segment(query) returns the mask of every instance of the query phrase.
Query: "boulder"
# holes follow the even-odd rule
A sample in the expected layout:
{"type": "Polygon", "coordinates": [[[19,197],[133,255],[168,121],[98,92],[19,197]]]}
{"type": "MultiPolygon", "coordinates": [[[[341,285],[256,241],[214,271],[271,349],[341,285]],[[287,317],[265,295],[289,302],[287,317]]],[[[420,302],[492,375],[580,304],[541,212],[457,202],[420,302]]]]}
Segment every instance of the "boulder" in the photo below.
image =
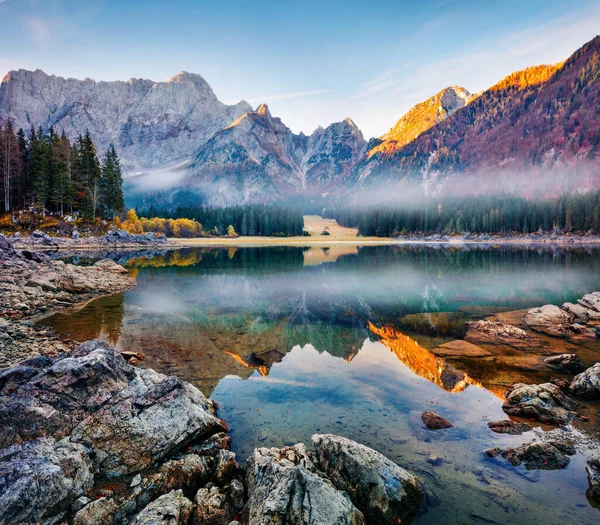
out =
{"type": "Polygon", "coordinates": [[[148,505],[139,513],[131,523],[134,525],[187,525],[191,515],[193,507],[192,502],[184,496],[182,490],[178,490],[164,494],[148,505]]]}
{"type": "MultiPolygon", "coordinates": [[[[563,309],[574,317],[574,321],[577,323],[581,323],[585,324],[589,321],[596,321],[600,320],[600,312],[586,307],[581,304],[575,304],[566,302],[562,306],[563,309]]],[[[588,302],[585,298],[589,296],[584,296],[584,299],[579,301],[585,300],[586,304],[588,304],[588,302]]]]}
{"type": "Polygon", "coordinates": [[[432,351],[436,356],[450,358],[457,358],[466,357],[470,358],[485,357],[490,357],[494,355],[492,353],[478,346],[463,340],[455,340],[438,346],[432,351]]]}
{"type": "Polygon", "coordinates": [[[432,412],[426,412],[422,413],[421,417],[426,427],[431,430],[438,430],[453,427],[453,426],[449,421],[442,417],[432,412]]]}
{"type": "Polygon", "coordinates": [[[567,424],[574,416],[573,411],[577,405],[575,401],[563,394],[559,387],[550,383],[546,383],[538,385],[527,385],[518,382],[510,388],[505,395],[506,398],[502,409],[509,415],[528,418],[543,423],[559,425],[567,424]]]}
{"type": "Polygon", "coordinates": [[[213,403],[205,398],[199,390],[175,377],[168,377],[150,370],[141,370],[127,364],[119,354],[105,343],[97,340],[84,343],[71,353],[27,366],[0,372],[0,393],[12,393],[0,396],[0,446],[48,435],[59,437],[68,435],[74,440],[87,446],[102,458],[103,474],[111,476],[137,472],[152,466],[187,444],[226,429],[226,424],[216,417],[213,403]]]}
{"type": "Polygon", "coordinates": [[[591,497],[595,502],[600,503],[600,457],[595,457],[588,460],[586,468],[587,476],[588,476],[589,492],[591,497]]]}
{"type": "Polygon", "coordinates": [[[524,432],[530,431],[532,427],[526,423],[522,422],[515,422],[511,420],[505,419],[507,420],[492,421],[488,423],[488,427],[494,432],[503,434],[518,435],[522,434],[524,432]]]}
{"type": "Polygon", "coordinates": [[[502,457],[506,459],[514,466],[519,466],[522,462],[527,470],[535,469],[552,470],[566,468],[570,461],[568,455],[575,455],[575,450],[572,444],[564,441],[543,441],[541,442],[531,442],[515,448],[508,448],[502,452],[502,457]]]}
{"type": "Polygon", "coordinates": [[[586,399],[600,399],[600,361],[594,365],[575,377],[571,383],[569,388],[571,393],[575,396],[586,399]]]}
{"type": "Polygon", "coordinates": [[[347,494],[336,489],[331,482],[320,473],[310,459],[303,444],[298,444],[291,447],[277,449],[260,448],[255,450],[253,455],[248,459],[247,470],[247,487],[249,498],[244,509],[242,522],[252,525],[306,524],[317,525],[365,525],[364,516],[353,504],[347,494]]]}
{"type": "Polygon", "coordinates": [[[320,469],[329,477],[336,488],[348,493],[353,503],[364,515],[368,523],[387,524],[391,525],[403,522],[416,513],[423,498],[423,490],[417,478],[375,450],[346,438],[330,434],[316,435],[311,438],[316,450],[316,456],[320,469]]]}
{"type": "Polygon", "coordinates": [[[8,259],[16,256],[16,252],[13,247],[11,243],[5,236],[0,234],[0,259],[8,259]]]}
{"type": "Polygon", "coordinates": [[[533,330],[557,337],[575,337],[596,338],[595,332],[591,329],[575,322],[574,315],[565,310],[553,305],[545,305],[539,308],[530,309],[523,321],[533,330]]]}
{"type": "Polygon", "coordinates": [[[543,346],[542,342],[538,338],[522,329],[514,326],[497,321],[480,320],[466,323],[467,332],[464,339],[471,343],[510,346],[519,349],[531,349],[543,346]]]}
{"type": "Polygon", "coordinates": [[[578,304],[589,310],[600,313],[600,292],[594,292],[584,296],[583,298],[578,300],[578,304]]]}
{"type": "Polygon", "coordinates": [[[559,354],[561,355],[550,356],[543,359],[543,362],[552,368],[572,374],[577,374],[585,370],[584,365],[576,354],[559,354]]]}
{"type": "Polygon", "coordinates": [[[72,504],[93,486],[94,474],[90,450],[81,444],[72,443],[65,439],[57,441],[52,438],[44,438],[11,446],[0,451],[0,523],[40,523],[49,518],[62,516],[70,510],[72,504]]]}

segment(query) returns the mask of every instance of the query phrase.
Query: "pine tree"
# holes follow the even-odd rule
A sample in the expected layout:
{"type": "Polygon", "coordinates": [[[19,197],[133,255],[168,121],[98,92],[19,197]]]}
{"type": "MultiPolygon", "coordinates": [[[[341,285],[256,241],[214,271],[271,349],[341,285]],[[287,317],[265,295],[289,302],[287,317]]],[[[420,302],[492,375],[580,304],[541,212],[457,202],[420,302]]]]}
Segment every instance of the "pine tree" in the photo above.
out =
{"type": "Polygon", "coordinates": [[[123,184],[120,161],[113,145],[107,151],[104,158],[102,168],[102,192],[103,216],[112,219],[124,210],[124,200],[122,188],[122,182],[123,184]]]}

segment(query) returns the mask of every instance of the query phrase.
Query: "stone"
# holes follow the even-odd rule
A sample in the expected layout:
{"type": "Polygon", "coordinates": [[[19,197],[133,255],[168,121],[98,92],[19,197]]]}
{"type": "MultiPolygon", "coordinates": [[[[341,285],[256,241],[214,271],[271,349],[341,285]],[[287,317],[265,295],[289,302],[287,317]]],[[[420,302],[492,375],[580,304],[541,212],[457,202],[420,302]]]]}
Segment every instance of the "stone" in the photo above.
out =
{"type": "Polygon", "coordinates": [[[600,503],[600,457],[595,457],[588,460],[586,468],[587,476],[588,476],[589,492],[591,497],[595,502],[600,503]]]}
{"type": "Polygon", "coordinates": [[[79,511],[75,516],[73,520],[73,525],[108,525],[116,523],[115,516],[119,509],[119,504],[112,498],[106,497],[102,497],[93,501],[79,511]]]}
{"type": "Polygon", "coordinates": [[[541,341],[536,337],[522,329],[514,326],[497,321],[480,320],[466,323],[467,332],[464,339],[472,343],[508,346],[525,350],[539,348],[543,346],[541,341]]]}
{"type": "Polygon", "coordinates": [[[573,410],[577,407],[577,403],[564,394],[557,385],[547,383],[536,385],[527,385],[518,382],[505,393],[506,398],[502,409],[509,415],[527,418],[546,424],[563,425],[568,423],[574,416],[573,410]]]}
{"type": "Polygon", "coordinates": [[[13,445],[0,451],[0,523],[39,523],[69,511],[73,503],[92,487],[94,480],[94,470],[89,449],[82,445],[64,440],[56,441],[52,438],[45,438],[13,445]]]}
{"type": "Polygon", "coordinates": [[[506,459],[514,466],[519,466],[522,462],[527,470],[537,469],[548,470],[562,469],[567,467],[570,461],[568,457],[576,452],[572,444],[564,441],[542,441],[528,443],[516,448],[508,448],[502,452],[502,457],[506,459]]]}
{"type": "Polygon", "coordinates": [[[141,484],[142,480],[141,474],[137,473],[139,474],[136,474],[130,483],[130,487],[135,487],[141,484]]]}
{"type": "Polygon", "coordinates": [[[130,525],[187,525],[191,515],[193,507],[192,502],[184,496],[182,490],[178,490],[167,493],[161,496],[145,507],[134,519],[130,525]]]}
{"type": "Polygon", "coordinates": [[[303,444],[299,444],[281,449],[257,448],[247,462],[247,487],[249,498],[244,508],[242,522],[251,525],[279,525],[285,523],[296,524],[309,523],[313,525],[365,525],[364,515],[354,506],[347,494],[336,489],[331,482],[319,472],[311,460],[303,444]]]}
{"type": "Polygon", "coordinates": [[[584,296],[578,300],[578,304],[589,310],[591,310],[594,312],[600,313],[600,292],[594,292],[584,296]]]}
{"type": "Polygon", "coordinates": [[[198,491],[194,499],[194,510],[192,523],[195,525],[227,525],[243,510],[244,504],[244,488],[241,482],[237,480],[233,480],[230,484],[222,488],[217,487],[215,484],[209,483],[198,491]]]}
{"type": "Polygon", "coordinates": [[[0,373],[0,392],[4,392],[2,384],[10,379],[11,396],[0,396],[0,446],[48,435],[60,437],[68,435],[74,440],[85,445],[103,457],[103,474],[110,476],[134,473],[153,466],[187,444],[226,429],[225,423],[216,417],[213,404],[196,388],[174,377],[168,377],[151,370],[138,369],[127,364],[117,352],[105,343],[97,340],[85,343],[69,354],[39,364],[35,378],[28,372],[4,371],[0,373]]]}
{"type": "Polygon", "coordinates": [[[506,419],[508,420],[504,420],[494,421],[488,422],[488,427],[494,432],[504,434],[516,435],[520,435],[524,432],[530,431],[532,428],[529,424],[522,422],[516,422],[506,419]]]}
{"type": "Polygon", "coordinates": [[[485,450],[484,452],[488,458],[494,458],[498,456],[502,451],[503,450],[499,447],[493,447],[485,450]]]}
{"type": "Polygon", "coordinates": [[[576,354],[559,354],[561,355],[550,356],[543,359],[543,362],[549,366],[558,370],[573,374],[577,374],[584,371],[585,369],[584,365],[576,354]]]}
{"type": "MultiPolygon", "coordinates": [[[[592,320],[600,320],[600,312],[581,305],[579,304],[567,303],[562,304],[562,308],[567,312],[573,316],[575,322],[584,324],[592,320]]],[[[587,303],[586,297],[589,297],[585,295],[583,300],[587,303]]]]}
{"type": "Polygon", "coordinates": [[[545,305],[539,308],[530,309],[523,321],[533,330],[557,337],[580,337],[595,338],[596,335],[594,331],[582,325],[575,323],[575,317],[569,312],[554,305],[545,305]]]}
{"type": "Polygon", "coordinates": [[[575,377],[571,383],[570,388],[569,386],[570,391],[574,396],[586,399],[600,399],[600,361],[594,365],[575,377]]]}
{"type": "Polygon", "coordinates": [[[355,506],[362,512],[369,523],[387,524],[391,525],[403,522],[417,512],[423,497],[423,490],[420,482],[416,477],[373,449],[343,437],[330,434],[320,435],[316,434],[312,438],[319,467],[331,480],[334,486],[339,490],[347,492],[355,506]]]}
{"type": "Polygon", "coordinates": [[[442,417],[432,412],[425,411],[421,415],[423,422],[428,429],[433,430],[438,430],[453,427],[453,426],[449,421],[442,417]]]}

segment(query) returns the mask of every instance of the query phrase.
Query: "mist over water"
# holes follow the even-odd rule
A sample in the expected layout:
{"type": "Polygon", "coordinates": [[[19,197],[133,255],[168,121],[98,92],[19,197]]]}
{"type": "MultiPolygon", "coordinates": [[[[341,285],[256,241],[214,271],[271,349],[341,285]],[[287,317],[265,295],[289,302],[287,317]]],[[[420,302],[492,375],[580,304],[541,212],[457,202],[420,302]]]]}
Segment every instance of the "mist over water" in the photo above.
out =
{"type": "MultiPolygon", "coordinates": [[[[420,476],[428,497],[415,523],[596,523],[600,513],[586,500],[585,454],[576,454],[565,471],[530,471],[486,458],[482,451],[493,446],[517,446],[534,438],[539,429],[522,436],[497,435],[488,430],[487,421],[504,418],[501,395],[514,381],[541,382],[556,374],[536,364],[541,356],[525,351],[520,362],[505,360],[502,349],[491,359],[442,359],[433,352],[440,344],[464,337],[464,323],[503,312],[571,301],[600,288],[600,252],[599,248],[499,247],[448,248],[427,246],[362,246],[354,254],[338,255],[332,248],[315,263],[315,254],[321,246],[259,248],[240,247],[186,249],[130,258],[126,265],[137,274],[137,286],[128,292],[98,299],[77,312],[56,315],[45,320],[67,339],[105,338],[121,348],[145,353],[142,365],[187,379],[220,403],[220,414],[230,425],[233,449],[243,461],[255,447],[308,443],[314,432],[332,432],[366,443],[420,476]],[[449,419],[456,427],[440,433],[425,430],[419,414],[431,409],[449,419]]],[[[598,420],[599,407],[587,407],[592,423],[571,428],[572,433],[591,432],[598,420]]],[[[586,365],[596,361],[600,347],[576,347],[586,365]]],[[[552,351],[576,348],[559,339],[552,351]]]]}

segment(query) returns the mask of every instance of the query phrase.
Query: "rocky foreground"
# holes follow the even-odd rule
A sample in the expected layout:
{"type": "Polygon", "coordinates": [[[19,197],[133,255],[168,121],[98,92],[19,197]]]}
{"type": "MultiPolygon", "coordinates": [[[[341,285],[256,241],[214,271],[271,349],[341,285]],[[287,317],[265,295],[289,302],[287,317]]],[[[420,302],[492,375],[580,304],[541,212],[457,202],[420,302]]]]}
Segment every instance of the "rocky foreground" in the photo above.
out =
{"type": "Polygon", "coordinates": [[[153,523],[225,525],[237,522],[251,524],[389,524],[402,522],[416,514],[424,494],[418,479],[374,450],[334,434],[313,436],[314,454],[301,444],[281,449],[257,448],[244,469],[230,450],[226,423],[218,418],[215,405],[196,388],[176,378],[128,365],[120,354],[101,341],[91,341],[55,358],[37,357],[0,372],[0,523],[89,524],[148,524],[153,523]]]}
{"type": "Polygon", "coordinates": [[[100,295],[119,292],[135,286],[135,282],[124,268],[107,259],[88,267],[66,264],[62,261],[52,260],[43,254],[25,250],[16,250],[8,239],[0,235],[0,367],[10,366],[26,358],[38,355],[56,355],[69,349],[70,345],[61,342],[48,330],[33,324],[30,319],[52,310],[67,308],[100,295]]]}

